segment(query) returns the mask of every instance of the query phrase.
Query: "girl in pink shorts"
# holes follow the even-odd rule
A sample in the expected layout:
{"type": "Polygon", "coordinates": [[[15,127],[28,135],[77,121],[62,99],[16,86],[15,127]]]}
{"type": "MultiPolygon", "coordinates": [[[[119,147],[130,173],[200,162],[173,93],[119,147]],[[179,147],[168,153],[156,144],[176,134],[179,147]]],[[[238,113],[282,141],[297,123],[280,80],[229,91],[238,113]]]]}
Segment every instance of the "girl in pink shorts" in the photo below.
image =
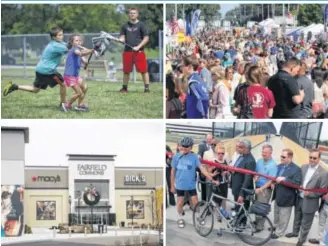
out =
{"type": "Polygon", "coordinates": [[[79,76],[80,69],[82,63],[86,63],[86,60],[82,57],[88,55],[94,52],[94,50],[87,49],[81,46],[83,41],[83,37],[78,34],[73,34],[70,39],[68,45],[69,51],[66,59],[64,77],[64,82],[67,87],[71,87],[74,91],[74,93],[66,104],[66,108],[71,109],[74,102],[78,99],[78,105],[74,107],[75,110],[80,111],[87,111],[88,107],[84,103],[85,96],[87,91],[87,86],[79,76]]]}

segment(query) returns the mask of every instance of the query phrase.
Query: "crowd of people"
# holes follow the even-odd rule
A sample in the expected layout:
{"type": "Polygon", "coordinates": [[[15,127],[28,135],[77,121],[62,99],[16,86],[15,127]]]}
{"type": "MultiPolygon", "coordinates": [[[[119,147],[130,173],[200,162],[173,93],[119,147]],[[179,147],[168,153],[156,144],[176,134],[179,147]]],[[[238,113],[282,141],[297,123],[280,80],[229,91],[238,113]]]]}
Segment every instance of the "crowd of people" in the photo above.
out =
{"type": "Polygon", "coordinates": [[[199,118],[222,119],[237,118],[241,119],[290,118],[327,118],[328,96],[328,45],[323,40],[308,36],[307,40],[301,39],[294,41],[290,37],[280,38],[275,38],[269,35],[264,36],[250,30],[225,31],[207,28],[199,32],[186,43],[182,43],[167,53],[166,62],[166,118],[184,118],[195,119],[199,118]]]}
{"type": "MultiPolygon", "coordinates": [[[[235,202],[243,204],[248,210],[250,203],[242,188],[255,190],[256,201],[273,205],[274,209],[274,231],[271,238],[276,239],[281,237],[298,238],[297,246],[301,246],[305,243],[313,222],[315,213],[319,212],[319,227],[316,238],[308,239],[313,244],[325,245],[324,233],[328,231],[328,194],[299,190],[285,186],[282,182],[287,182],[307,189],[320,188],[328,188],[328,172],[320,164],[321,152],[317,149],[310,150],[308,164],[294,163],[293,158],[294,153],[290,148],[283,149],[280,155],[280,163],[276,163],[272,157],[274,150],[272,145],[267,142],[262,147],[262,158],[256,160],[252,154],[252,143],[246,139],[241,140],[236,143],[236,151],[229,161],[224,144],[208,134],[206,138],[198,147],[198,154],[192,151],[194,143],[193,138],[185,137],[179,142],[175,153],[167,146],[166,165],[167,194],[170,198],[165,201],[175,207],[175,192],[177,196],[177,215],[179,227],[183,228],[185,223],[183,216],[185,216],[184,206],[189,205],[191,210],[198,203],[198,194],[196,188],[197,180],[213,182],[218,186],[218,190],[212,190],[205,184],[201,186],[201,200],[208,201],[211,192],[226,198],[228,197],[228,189],[230,188],[235,202]],[[260,174],[276,177],[276,181],[259,176],[254,176],[242,173],[227,171],[219,168],[201,164],[201,159],[241,168],[247,170],[255,171],[260,174]],[[287,233],[286,232],[294,206],[293,232],[287,233]]],[[[219,208],[223,207],[227,211],[227,207],[224,200],[216,198],[214,201],[219,208]]],[[[256,222],[256,232],[264,231],[264,224],[262,220],[256,222]]],[[[217,220],[221,222],[220,215],[216,214],[217,220]]],[[[240,211],[237,206],[234,210],[240,211]]]]}

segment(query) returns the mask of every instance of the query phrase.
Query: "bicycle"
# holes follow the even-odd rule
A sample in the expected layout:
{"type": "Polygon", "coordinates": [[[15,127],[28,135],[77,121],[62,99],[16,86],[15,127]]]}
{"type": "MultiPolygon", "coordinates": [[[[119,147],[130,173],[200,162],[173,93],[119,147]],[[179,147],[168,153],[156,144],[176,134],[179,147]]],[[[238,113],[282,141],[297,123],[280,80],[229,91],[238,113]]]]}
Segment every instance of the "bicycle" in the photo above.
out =
{"type": "MultiPolygon", "coordinates": [[[[237,203],[232,200],[216,194],[212,193],[208,202],[199,201],[194,208],[193,213],[193,225],[196,231],[200,236],[205,237],[209,235],[212,232],[214,224],[214,211],[220,217],[225,226],[224,230],[237,234],[241,240],[247,244],[257,246],[263,245],[270,240],[273,232],[273,225],[271,221],[267,216],[270,211],[270,205],[256,202],[254,203],[255,190],[251,190],[242,188],[246,195],[246,199],[250,200],[251,204],[249,211],[245,208],[244,204],[237,203]],[[227,203],[233,203],[237,207],[239,206],[238,211],[232,212],[230,216],[226,217],[220,210],[220,208],[213,200],[214,197],[227,201],[227,203]],[[260,232],[268,232],[269,234],[265,237],[254,237],[255,234],[259,233],[256,227],[257,222],[259,219],[263,219],[264,223],[268,222],[268,227],[260,232]],[[205,225],[208,218],[210,219],[210,224],[207,232],[203,232],[202,229],[205,225]],[[200,209],[205,209],[201,213],[200,209]],[[198,218],[197,215],[201,215],[198,218]]],[[[197,181],[201,183],[205,183],[212,186],[212,188],[217,188],[217,186],[210,182],[197,181]]],[[[220,234],[222,229],[220,228],[220,234]]]]}

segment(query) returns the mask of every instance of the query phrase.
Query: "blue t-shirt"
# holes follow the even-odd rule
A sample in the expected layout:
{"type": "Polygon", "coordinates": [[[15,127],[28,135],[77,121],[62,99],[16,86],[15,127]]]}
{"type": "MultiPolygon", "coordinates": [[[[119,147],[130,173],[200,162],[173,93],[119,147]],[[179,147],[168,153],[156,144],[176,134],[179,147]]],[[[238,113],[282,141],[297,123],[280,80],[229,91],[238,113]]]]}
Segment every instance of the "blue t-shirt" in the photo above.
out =
{"type": "Polygon", "coordinates": [[[220,50],[219,51],[215,51],[214,53],[215,57],[219,59],[223,59],[224,55],[224,51],[220,50]]]}
{"type": "Polygon", "coordinates": [[[185,154],[187,155],[177,154],[175,155],[172,160],[171,166],[176,169],[176,175],[175,179],[176,189],[179,190],[192,190],[196,189],[196,175],[195,175],[197,166],[198,167],[200,167],[200,163],[199,159],[196,154],[192,153],[185,154]],[[174,157],[177,156],[176,158],[174,157]]]}
{"type": "Polygon", "coordinates": [[[40,73],[41,74],[48,75],[57,73],[57,68],[59,65],[61,61],[62,56],[67,53],[68,49],[66,43],[53,40],[51,40],[49,44],[48,44],[43,52],[40,60],[36,67],[36,72],[40,73]]]}
{"type": "Polygon", "coordinates": [[[207,118],[208,114],[209,102],[209,96],[205,84],[198,73],[193,73],[189,79],[188,81],[189,87],[188,85],[188,90],[186,98],[186,110],[187,118],[190,119],[198,119],[207,118]]]}
{"type": "MultiPolygon", "coordinates": [[[[278,176],[277,175],[278,169],[277,162],[276,164],[275,160],[271,159],[266,162],[265,163],[264,159],[261,159],[257,161],[256,168],[256,172],[274,177],[278,176]]],[[[259,177],[258,181],[256,183],[256,187],[260,188],[261,187],[270,180],[268,179],[263,177],[259,177]]]]}
{"type": "Polygon", "coordinates": [[[78,48],[77,47],[73,47],[69,52],[67,56],[65,66],[65,70],[64,75],[68,76],[72,76],[77,77],[79,74],[82,59],[81,56],[75,54],[75,52],[78,48]]]}

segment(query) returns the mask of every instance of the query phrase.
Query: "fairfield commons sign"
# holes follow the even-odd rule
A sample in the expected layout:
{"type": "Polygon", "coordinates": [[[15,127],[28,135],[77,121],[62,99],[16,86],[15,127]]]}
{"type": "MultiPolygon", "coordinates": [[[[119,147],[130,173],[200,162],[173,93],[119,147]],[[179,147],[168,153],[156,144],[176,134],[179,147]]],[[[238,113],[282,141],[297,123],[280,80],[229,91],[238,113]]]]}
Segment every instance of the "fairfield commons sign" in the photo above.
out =
{"type": "Polygon", "coordinates": [[[79,173],[79,175],[83,176],[84,175],[97,175],[101,176],[105,174],[105,172],[107,169],[107,165],[93,164],[78,164],[77,167],[77,169],[79,173]]]}

